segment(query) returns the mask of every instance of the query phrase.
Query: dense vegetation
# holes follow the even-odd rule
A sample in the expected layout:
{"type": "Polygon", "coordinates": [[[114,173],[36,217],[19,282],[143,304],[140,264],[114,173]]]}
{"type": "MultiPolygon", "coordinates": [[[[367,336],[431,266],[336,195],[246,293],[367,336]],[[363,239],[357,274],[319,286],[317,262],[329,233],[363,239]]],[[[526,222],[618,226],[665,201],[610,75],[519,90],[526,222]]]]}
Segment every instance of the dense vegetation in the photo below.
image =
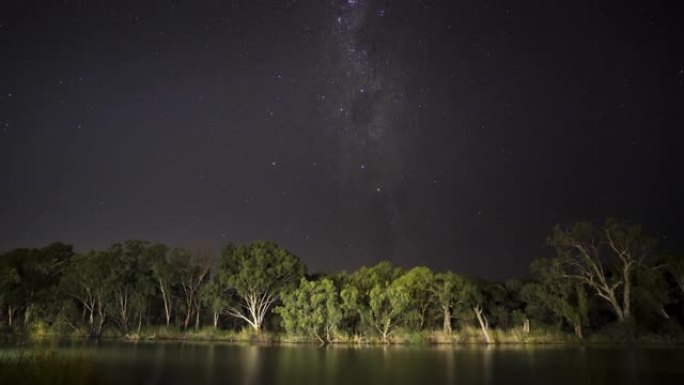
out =
{"type": "Polygon", "coordinates": [[[555,227],[547,242],[557,250],[554,257],[535,260],[531,266],[531,277],[499,283],[464,276],[451,272],[434,272],[422,266],[404,270],[385,262],[350,273],[308,275],[301,259],[269,241],[225,246],[217,258],[207,251],[176,248],[140,241],[127,241],[107,248],[76,255],[70,245],[55,243],[40,249],[17,249],[0,254],[0,322],[7,332],[31,335],[124,336],[128,338],[178,337],[253,338],[261,336],[291,340],[330,342],[399,342],[422,341],[445,342],[482,342],[578,340],[588,337],[617,340],[640,338],[680,339],[684,315],[684,258],[657,253],[655,242],[643,234],[640,227],[609,220],[601,226],[585,222],[555,227]]]}

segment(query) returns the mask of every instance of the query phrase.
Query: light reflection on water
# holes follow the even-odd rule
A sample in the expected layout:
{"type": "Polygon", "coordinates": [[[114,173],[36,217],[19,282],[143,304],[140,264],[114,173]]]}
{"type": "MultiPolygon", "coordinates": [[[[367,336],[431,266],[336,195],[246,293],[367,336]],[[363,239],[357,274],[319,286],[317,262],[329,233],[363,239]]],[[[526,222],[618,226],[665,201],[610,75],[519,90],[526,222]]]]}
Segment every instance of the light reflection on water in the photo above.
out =
{"type": "Polygon", "coordinates": [[[512,345],[508,346],[431,346],[425,347],[403,346],[360,346],[262,345],[190,342],[146,342],[130,343],[105,341],[97,343],[87,342],[73,342],[68,345],[50,346],[41,345],[38,350],[51,349],[61,354],[87,358],[102,377],[112,384],[138,384],[161,385],[190,384],[353,384],[489,384],[522,383],[527,385],[544,384],[621,384],[682,383],[684,356],[684,349],[670,348],[602,348],[512,345]]]}

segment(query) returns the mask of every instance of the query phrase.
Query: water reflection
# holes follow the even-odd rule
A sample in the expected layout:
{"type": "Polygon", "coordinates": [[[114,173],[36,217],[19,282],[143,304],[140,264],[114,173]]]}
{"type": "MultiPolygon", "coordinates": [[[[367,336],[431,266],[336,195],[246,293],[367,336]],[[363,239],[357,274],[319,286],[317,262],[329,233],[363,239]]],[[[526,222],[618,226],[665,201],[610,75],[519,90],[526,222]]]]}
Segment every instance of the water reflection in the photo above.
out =
{"type": "Polygon", "coordinates": [[[684,349],[629,349],[544,346],[448,346],[420,347],[396,346],[386,347],[285,345],[279,346],[212,343],[144,342],[135,344],[125,343],[103,342],[97,345],[83,343],[60,347],[62,354],[85,354],[94,364],[99,373],[112,384],[138,384],[161,385],[190,384],[233,384],[244,385],[267,384],[348,384],[352,385],[371,384],[494,384],[523,383],[527,385],[545,384],[612,383],[628,384],[667,383],[679,383],[683,374],[680,363],[684,361],[684,349]]]}

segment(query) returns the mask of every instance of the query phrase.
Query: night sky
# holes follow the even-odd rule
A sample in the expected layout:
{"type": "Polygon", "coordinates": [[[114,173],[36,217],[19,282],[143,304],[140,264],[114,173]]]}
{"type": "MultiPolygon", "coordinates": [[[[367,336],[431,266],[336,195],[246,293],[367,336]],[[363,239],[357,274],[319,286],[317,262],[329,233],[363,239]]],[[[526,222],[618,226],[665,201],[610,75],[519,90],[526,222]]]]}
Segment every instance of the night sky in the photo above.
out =
{"type": "Polygon", "coordinates": [[[400,266],[421,265],[498,279],[525,274],[531,259],[554,253],[544,243],[554,224],[583,219],[601,221],[608,216],[640,223],[667,248],[682,249],[684,183],[681,170],[684,121],[684,21],[675,1],[566,1],[404,0],[138,1],[2,1],[0,8],[0,249],[41,246],[56,240],[72,243],[81,251],[128,239],[142,239],[180,246],[202,243],[218,246],[232,241],[273,240],[303,258],[311,271],[351,270],[386,259],[400,266]]]}

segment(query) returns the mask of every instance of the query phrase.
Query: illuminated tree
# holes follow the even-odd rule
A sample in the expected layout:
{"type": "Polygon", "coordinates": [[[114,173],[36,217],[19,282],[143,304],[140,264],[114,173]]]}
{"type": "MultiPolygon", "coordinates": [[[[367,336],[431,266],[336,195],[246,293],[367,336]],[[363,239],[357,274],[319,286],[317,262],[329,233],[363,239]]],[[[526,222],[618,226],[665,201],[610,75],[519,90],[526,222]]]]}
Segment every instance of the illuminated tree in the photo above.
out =
{"type": "Polygon", "coordinates": [[[282,317],[284,326],[288,333],[316,338],[322,343],[332,341],[332,333],[343,317],[339,294],[332,280],[326,278],[316,281],[311,281],[301,278],[299,288],[283,293],[281,297],[282,305],[274,309],[282,317]]]}
{"type": "Polygon", "coordinates": [[[443,317],[442,328],[445,333],[452,333],[452,327],[451,322],[454,309],[458,304],[462,304],[465,299],[463,292],[465,281],[460,275],[449,272],[436,274],[431,289],[432,293],[442,313],[443,317]]]}
{"type": "Polygon", "coordinates": [[[263,322],[271,307],[278,301],[280,292],[288,287],[292,286],[304,275],[306,270],[305,266],[298,257],[279,247],[273,242],[255,242],[247,245],[228,245],[222,251],[221,259],[219,263],[219,273],[224,281],[235,291],[240,300],[239,305],[227,307],[227,314],[245,321],[257,332],[261,331],[263,322]]]}

